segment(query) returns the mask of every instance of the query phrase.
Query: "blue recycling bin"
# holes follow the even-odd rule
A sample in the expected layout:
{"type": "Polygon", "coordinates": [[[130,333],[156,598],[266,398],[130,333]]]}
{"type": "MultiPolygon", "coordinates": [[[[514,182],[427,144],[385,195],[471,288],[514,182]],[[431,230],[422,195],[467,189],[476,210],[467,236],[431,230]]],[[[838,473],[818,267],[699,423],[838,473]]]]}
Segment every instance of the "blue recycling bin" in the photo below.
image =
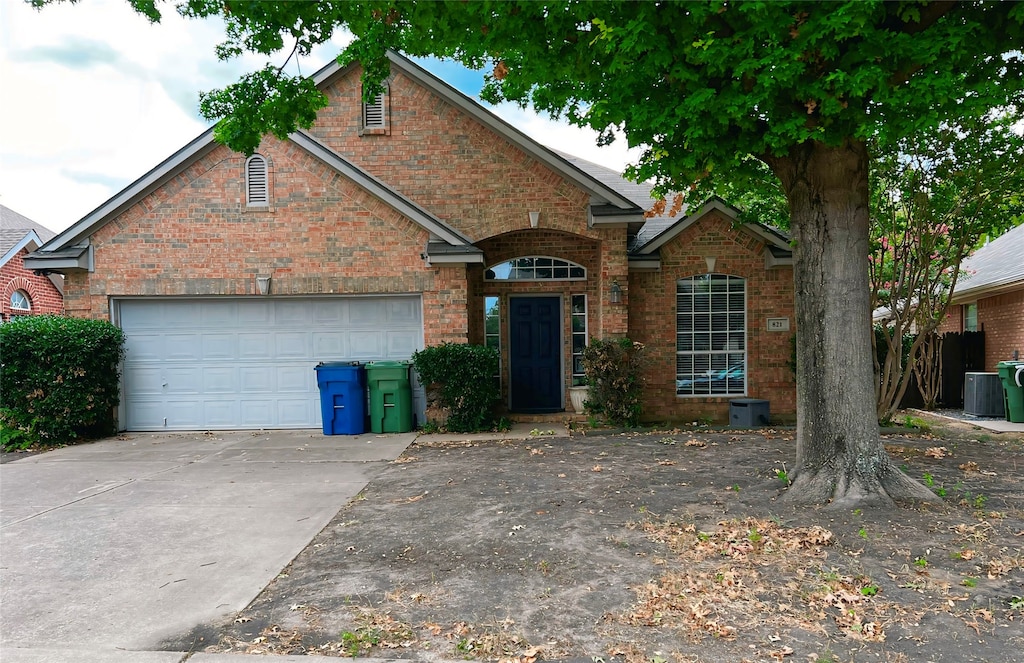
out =
{"type": "Polygon", "coordinates": [[[318,364],[315,368],[320,395],[324,435],[354,435],[366,432],[366,376],[365,367],[356,362],[330,362],[318,364]]]}

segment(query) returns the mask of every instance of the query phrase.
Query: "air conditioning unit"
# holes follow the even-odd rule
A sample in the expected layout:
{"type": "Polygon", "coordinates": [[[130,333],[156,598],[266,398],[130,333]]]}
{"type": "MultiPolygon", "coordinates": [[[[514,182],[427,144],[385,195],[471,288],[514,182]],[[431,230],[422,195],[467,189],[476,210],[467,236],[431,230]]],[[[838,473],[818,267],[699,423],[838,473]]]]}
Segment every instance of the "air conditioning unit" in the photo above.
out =
{"type": "Polygon", "coordinates": [[[1000,417],[1005,416],[1003,387],[998,373],[967,372],[965,376],[964,391],[964,412],[973,416],[1000,417]]]}

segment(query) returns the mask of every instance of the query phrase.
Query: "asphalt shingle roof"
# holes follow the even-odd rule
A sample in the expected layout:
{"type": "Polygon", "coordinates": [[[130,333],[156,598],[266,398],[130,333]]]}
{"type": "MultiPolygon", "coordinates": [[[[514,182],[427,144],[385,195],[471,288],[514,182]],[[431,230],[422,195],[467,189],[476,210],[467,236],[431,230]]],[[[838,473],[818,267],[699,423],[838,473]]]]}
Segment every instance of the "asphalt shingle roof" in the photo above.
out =
{"type": "Polygon", "coordinates": [[[3,205],[0,205],[0,257],[24,239],[29,231],[35,231],[39,238],[45,242],[57,235],[54,232],[3,205]]]}
{"type": "Polygon", "coordinates": [[[967,274],[960,279],[955,289],[954,298],[958,299],[980,290],[1017,283],[1024,285],[1024,224],[1010,230],[979,249],[962,264],[962,268],[967,274]]]}

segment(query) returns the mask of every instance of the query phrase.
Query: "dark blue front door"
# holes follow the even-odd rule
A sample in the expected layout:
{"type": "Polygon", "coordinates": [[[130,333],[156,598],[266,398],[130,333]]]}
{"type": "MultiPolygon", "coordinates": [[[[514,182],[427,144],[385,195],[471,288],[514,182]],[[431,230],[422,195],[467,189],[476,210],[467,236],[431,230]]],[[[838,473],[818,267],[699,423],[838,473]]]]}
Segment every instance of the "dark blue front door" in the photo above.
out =
{"type": "Polygon", "coordinates": [[[510,302],[510,376],[511,410],[515,412],[530,412],[535,413],[562,411],[561,346],[561,328],[560,299],[556,297],[511,297],[510,302]]]}

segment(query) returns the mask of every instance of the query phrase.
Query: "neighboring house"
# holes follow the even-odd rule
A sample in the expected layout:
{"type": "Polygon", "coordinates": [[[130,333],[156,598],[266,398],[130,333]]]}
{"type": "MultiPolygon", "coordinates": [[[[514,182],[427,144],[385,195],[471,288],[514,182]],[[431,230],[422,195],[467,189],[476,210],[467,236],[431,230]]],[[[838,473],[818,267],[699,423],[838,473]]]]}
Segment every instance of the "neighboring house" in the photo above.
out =
{"type": "MultiPolygon", "coordinates": [[[[786,237],[761,226],[736,224],[736,211],[717,198],[674,219],[645,219],[651,191],[589,162],[562,156],[540,145],[415,64],[395,54],[385,94],[364,105],[358,66],[329,65],[313,77],[330,101],[313,128],[282,141],[268,136],[249,159],[215,143],[209,130],[33,254],[28,266],[67,274],[65,305],[70,315],[113,320],[128,337],[120,425],[130,430],[317,427],[321,419],[313,366],[319,361],[405,359],[418,349],[443,342],[485,343],[500,349],[503,404],[510,413],[555,413],[567,410],[569,387],[582,381],[581,351],[589,338],[630,336],[646,345],[649,356],[645,402],[648,417],[664,420],[726,419],[731,397],[768,399],[774,415],[793,416],[796,390],[789,367],[794,302],[791,257],[786,237]]],[[[419,416],[424,412],[423,391],[417,387],[413,405],[419,416]]]]}
{"type": "Polygon", "coordinates": [[[979,249],[964,262],[961,269],[964,273],[954,289],[948,314],[939,332],[984,332],[984,371],[995,372],[997,362],[1024,357],[1024,225],[1019,225],[979,249]]]}
{"type": "Polygon", "coordinates": [[[0,323],[19,315],[34,315],[63,312],[63,279],[59,274],[40,275],[24,267],[23,260],[26,255],[37,249],[46,241],[54,237],[55,233],[0,204],[0,323]]]}

